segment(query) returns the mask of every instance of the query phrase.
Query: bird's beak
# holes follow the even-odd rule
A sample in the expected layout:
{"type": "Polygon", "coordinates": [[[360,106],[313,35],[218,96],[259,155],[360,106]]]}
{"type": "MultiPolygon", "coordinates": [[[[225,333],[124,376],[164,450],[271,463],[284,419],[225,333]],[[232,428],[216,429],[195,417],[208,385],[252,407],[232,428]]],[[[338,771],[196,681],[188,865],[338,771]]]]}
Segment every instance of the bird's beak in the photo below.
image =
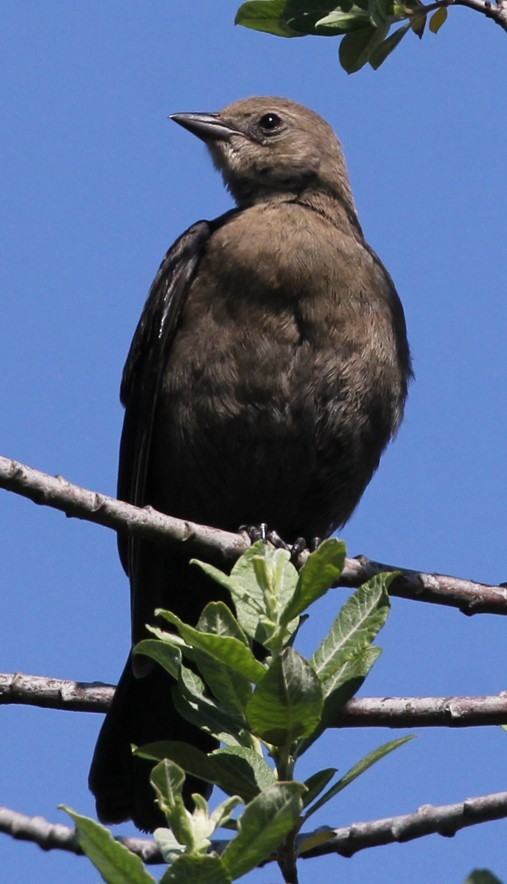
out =
{"type": "Polygon", "coordinates": [[[213,141],[222,141],[227,140],[234,135],[243,134],[221,120],[219,114],[199,113],[178,113],[170,115],[170,119],[174,121],[201,139],[206,142],[213,141]]]}

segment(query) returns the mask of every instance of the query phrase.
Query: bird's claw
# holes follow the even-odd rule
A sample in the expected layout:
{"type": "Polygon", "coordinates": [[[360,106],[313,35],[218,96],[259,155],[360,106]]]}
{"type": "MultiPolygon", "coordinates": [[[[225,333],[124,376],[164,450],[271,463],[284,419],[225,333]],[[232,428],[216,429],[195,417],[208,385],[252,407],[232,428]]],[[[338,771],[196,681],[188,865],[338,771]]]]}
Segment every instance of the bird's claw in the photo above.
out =
{"type": "Polygon", "coordinates": [[[269,539],[268,534],[268,528],[266,523],[261,523],[258,525],[248,525],[244,524],[239,527],[239,531],[245,532],[248,536],[252,544],[260,540],[266,543],[269,539]]]}
{"type": "Polygon", "coordinates": [[[307,547],[306,539],[303,537],[297,537],[293,544],[292,544],[290,548],[291,556],[291,561],[296,562],[299,556],[307,547]]]}
{"type": "Polygon", "coordinates": [[[279,549],[290,550],[289,546],[280,536],[275,530],[270,530],[268,534],[268,540],[275,548],[279,549]]]}
{"type": "Polygon", "coordinates": [[[321,543],[321,538],[317,537],[313,537],[308,545],[304,537],[297,537],[293,544],[286,543],[275,530],[270,530],[265,522],[258,525],[241,525],[239,529],[247,534],[252,544],[262,539],[264,543],[268,542],[277,549],[282,549],[290,552],[291,562],[296,562],[301,553],[307,548],[313,553],[321,543]]]}

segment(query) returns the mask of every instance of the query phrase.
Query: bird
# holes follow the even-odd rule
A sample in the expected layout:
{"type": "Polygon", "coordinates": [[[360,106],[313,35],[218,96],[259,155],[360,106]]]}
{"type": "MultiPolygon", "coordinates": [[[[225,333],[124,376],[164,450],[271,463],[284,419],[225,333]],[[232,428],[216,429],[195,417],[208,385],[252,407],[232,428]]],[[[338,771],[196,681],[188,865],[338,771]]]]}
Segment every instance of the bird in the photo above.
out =
{"type": "MultiPolygon", "coordinates": [[[[175,113],[171,119],[204,142],[236,205],[214,220],[193,223],[168,250],[155,277],[130,347],[121,382],[121,400],[125,408],[119,458],[118,497],[124,501],[225,530],[266,523],[289,545],[301,536],[326,538],[348,521],[401,422],[412,370],[403,308],[390,275],[364,237],[355,206],[341,144],[328,123],[311,109],[283,97],[254,97],[236,101],[217,113],[175,113]]],[[[150,763],[132,755],[131,746],[162,739],[183,740],[208,752],[216,746],[214,739],[180,717],[175,709],[170,676],[146,658],[130,654],[99,736],[89,777],[100,821],[111,824],[128,819],[147,832],[164,823],[149,782],[150,763]]],[[[190,564],[186,550],[164,549],[147,540],[119,534],[119,554],[131,586],[132,646],[145,637],[156,608],[167,608],[194,625],[208,600],[223,598],[220,587],[190,564]]],[[[209,795],[207,784],[188,776],[184,796],[188,805],[193,791],[209,795]]]]}

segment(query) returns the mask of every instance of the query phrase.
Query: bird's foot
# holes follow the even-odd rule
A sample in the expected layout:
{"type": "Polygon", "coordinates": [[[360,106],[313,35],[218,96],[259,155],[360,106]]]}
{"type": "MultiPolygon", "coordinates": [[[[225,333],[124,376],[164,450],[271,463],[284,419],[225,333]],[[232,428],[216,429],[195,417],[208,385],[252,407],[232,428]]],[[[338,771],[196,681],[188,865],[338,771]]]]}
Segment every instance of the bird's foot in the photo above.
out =
{"type": "Polygon", "coordinates": [[[253,543],[259,541],[268,542],[278,549],[282,549],[290,551],[291,561],[296,562],[301,553],[308,547],[312,553],[322,541],[317,537],[312,538],[309,545],[304,537],[297,537],[293,544],[286,543],[275,530],[270,530],[265,522],[258,525],[242,525],[239,530],[245,532],[253,543]]]}

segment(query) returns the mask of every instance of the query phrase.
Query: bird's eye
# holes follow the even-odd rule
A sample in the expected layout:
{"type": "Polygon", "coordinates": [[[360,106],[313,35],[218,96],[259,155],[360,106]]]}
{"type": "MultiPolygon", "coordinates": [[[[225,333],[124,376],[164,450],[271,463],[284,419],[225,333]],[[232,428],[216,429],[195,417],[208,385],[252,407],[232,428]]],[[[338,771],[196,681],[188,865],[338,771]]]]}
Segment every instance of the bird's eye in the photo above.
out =
{"type": "Polygon", "coordinates": [[[278,129],[282,126],[282,120],[276,113],[272,112],[268,112],[262,116],[259,120],[259,126],[266,132],[273,132],[278,129]]]}

